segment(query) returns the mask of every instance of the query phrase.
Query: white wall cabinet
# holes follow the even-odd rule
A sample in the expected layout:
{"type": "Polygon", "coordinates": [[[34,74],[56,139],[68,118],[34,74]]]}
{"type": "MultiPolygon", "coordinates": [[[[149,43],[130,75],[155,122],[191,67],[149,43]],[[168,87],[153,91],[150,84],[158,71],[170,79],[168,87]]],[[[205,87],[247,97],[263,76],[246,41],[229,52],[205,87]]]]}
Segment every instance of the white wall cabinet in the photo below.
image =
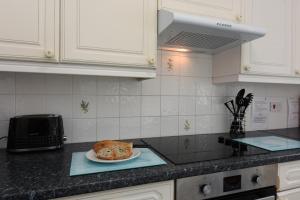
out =
{"type": "Polygon", "coordinates": [[[293,162],[279,163],[278,166],[278,177],[277,188],[278,192],[277,194],[278,200],[299,200],[300,198],[300,161],[291,161],[293,162]]]}
{"type": "Polygon", "coordinates": [[[282,75],[291,75],[292,70],[291,55],[292,50],[291,46],[292,42],[292,26],[291,0],[251,0],[245,1],[245,23],[265,28],[267,32],[265,36],[250,43],[244,44],[242,51],[242,62],[243,64],[241,72],[244,73],[259,74],[282,75]],[[269,9],[271,5],[272,9],[269,9]]]}
{"type": "Polygon", "coordinates": [[[156,25],[157,17],[157,4],[156,0],[132,0],[128,1],[112,0],[62,0],[62,44],[61,49],[62,55],[61,60],[64,62],[85,63],[106,65],[113,66],[145,67],[153,67],[156,63],[157,39],[156,41],[157,33],[156,25]]]}
{"type": "Polygon", "coordinates": [[[94,193],[80,195],[62,198],[58,198],[61,200],[116,200],[174,200],[174,181],[165,181],[167,182],[162,182],[137,186],[119,189],[115,189],[113,190],[94,193]]]}
{"type": "Polygon", "coordinates": [[[58,61],[59,55],[59,0],[29,0],[25,1],[13,0],[0,0],[0,58],[5,59],[11,59],[15,60],[19,59],[23,60],[54,61],[58,61]]]}
{"type": "Polygon", "coordinates": [[[0,0],[0,71],[71,74],[150,78],[155,77],[156,73],[155,69],[157,52],[157,0],[64,0],[28,0],[24,1],[14,0],[0,0]],[[34,61],[46,61],[49,63],[36,62],[34,61]],[[17,60],[27,61],[25,62],[18,62],[17,60]]]}
{"type": "Polygon", "coordinates": [[[214,56],[213,73],[213,78],[215,83],[230,82],[234,82],[238,81],[243,82],[285,83],[299,84],[300,80],[293,75],[295,75],[292,62],[292,37],[293,33],[292,24],[292,0],[247,0],[244,5],[243,12],[243,19],[245,23],[265,28],[267,32],[265,36],[252,42],[242,45],[242,47],[233,48],[214,56]]]}
{"type": "Polygon", "coordinates": [[[189,13],[191,14],[202,15],[219,18],[225,19],[233,21],[241,21],[241,8],[242,0],[159,0],[159,6],[160,10],[162,8],[175,10],[189,13]]]}
{"type": "Polygon", "coordinates": [[[293,0],[292,3],[293,15],[292,15],[293,33],[293,38],[292,36],[293,41],[292,46],[293,44],[293,72],[296,76],[300,77],[300,1],[298,0],[293,0]]]}

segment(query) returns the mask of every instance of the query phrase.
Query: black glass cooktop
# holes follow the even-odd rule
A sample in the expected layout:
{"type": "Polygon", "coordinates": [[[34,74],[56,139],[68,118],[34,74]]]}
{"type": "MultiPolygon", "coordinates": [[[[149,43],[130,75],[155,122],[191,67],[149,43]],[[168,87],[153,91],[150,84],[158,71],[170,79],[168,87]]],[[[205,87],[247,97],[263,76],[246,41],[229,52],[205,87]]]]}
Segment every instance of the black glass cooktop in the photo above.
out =
{"type": "Polygon", "coordinates": [[[142,139],[148,145],[149,145],[157,152],[173,163],[176,164],[183,164],[204,161],[244,156],[263,154],[268,152],[268,151],[236,142],[230,139],[229,134],[205,134],[203,135],[177,136],[170,137],[152,138],[142,139]]]}
{"type": "Polygon", "coordinates": [[[292,139],[299,140],[300,140],[300,128],[289,128],[287,129],[281,129],[267,130],[266,132],[276,135],[292,139]]]}

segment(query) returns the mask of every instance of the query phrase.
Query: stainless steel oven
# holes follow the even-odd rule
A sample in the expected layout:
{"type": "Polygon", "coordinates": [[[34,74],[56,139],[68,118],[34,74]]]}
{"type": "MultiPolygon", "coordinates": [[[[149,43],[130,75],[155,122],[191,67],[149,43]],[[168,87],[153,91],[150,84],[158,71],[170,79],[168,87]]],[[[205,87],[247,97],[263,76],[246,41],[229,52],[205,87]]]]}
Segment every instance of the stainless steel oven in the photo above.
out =
{"type": "Polygon", "coordinates": [[[276,200],[276,187],[275,189],[277,169],[276,165],[265,165],[267,166],[262,166],[237,170],[222,172],[211,174],[184,178],[176,180],[176,200],[245,200],[276,200]]]}

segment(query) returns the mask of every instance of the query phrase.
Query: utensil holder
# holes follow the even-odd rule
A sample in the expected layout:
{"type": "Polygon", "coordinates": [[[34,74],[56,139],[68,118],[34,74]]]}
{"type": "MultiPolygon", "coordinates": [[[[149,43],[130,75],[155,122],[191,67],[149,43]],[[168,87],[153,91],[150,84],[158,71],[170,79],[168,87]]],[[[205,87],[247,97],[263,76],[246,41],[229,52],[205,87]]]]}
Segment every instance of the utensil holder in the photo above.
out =
{"type": "Polygon", "coordinates": [[[237,138],[239,137],[243,137],[245,134],[245,124],[244,113],[237,113],[233,115],[234,117],[233,121],[232,121],[230,129],[230,133],[231,137],[237,138]]]}

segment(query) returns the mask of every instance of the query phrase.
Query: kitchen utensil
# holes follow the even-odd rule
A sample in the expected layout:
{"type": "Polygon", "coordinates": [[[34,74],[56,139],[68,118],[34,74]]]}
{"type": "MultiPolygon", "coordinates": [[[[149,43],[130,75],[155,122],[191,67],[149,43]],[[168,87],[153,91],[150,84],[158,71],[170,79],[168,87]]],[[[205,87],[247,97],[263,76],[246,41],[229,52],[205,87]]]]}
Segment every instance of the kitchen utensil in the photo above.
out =
{"type": "Polygon", "coordinates": [[[245,107],[248,107],[251,102],[252,102],[253,98],[253,94],[251,93],[250,93],[246,95],[245,100],[245,105],[244,103],[245,107]]]}
{"type": "Polygon", "coordinates": [[[229,101],[233,109],[234,114],[236,111],[235,105],[233,100],[231,100],[229,101]]]}
{"type": "Polygon", "coordinates": [[[250,93],[249,94],[248,93],[244,99],[243,106],[242,105],[240,113],[243,115],[244,115],[247,108],[249,106],[253,99],[253,95],[254,94],[250,93]]]}
{"type": "Polygon", "coordinates": [[[240,112],[239,111],[241,107],[244,103],[244,99],[245,89],[241,89],[238,93],[235,99],[235,102],[237,106],[236,113],[236,114],[240,112]]]}
{"type": "Polygon", "coordinates": [[[233,114],[235,113],[235,108],[234,107],[233,100],[229,101],[224,103],[228,110],[233,114]]]}
{"type": "Polygon", "coordinates": [[[136,158],[140,156],[141,154],[140,150],[136,148],[133,149],[133,153],[129,158],[118,160],[106,160],[97,158],[95,153],[93,149],[92,149],[86,153],[86,158],[92,161],[102,163],[118,163],[128,161],[136,158]]]}

